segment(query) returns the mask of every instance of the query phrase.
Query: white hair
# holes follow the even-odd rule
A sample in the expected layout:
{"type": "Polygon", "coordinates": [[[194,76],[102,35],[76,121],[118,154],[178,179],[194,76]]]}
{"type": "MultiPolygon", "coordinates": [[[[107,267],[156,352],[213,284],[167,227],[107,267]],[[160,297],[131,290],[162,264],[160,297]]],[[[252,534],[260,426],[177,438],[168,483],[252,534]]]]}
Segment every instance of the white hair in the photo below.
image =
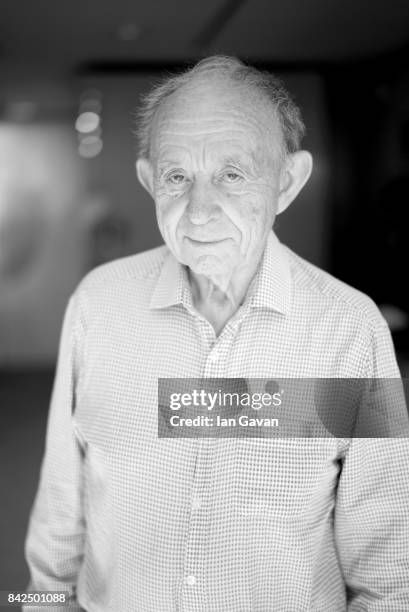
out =
{"type": "Polygon", "coordinates": [[[165,99],[182,87],[199,78],[208,77],[219,77],[239,83],[260,94],[269,102],[279,121],[283,137],[284,155],[299,150],[305,129],[300,110],[293,100],[281,81],[274,75],[266,71],[261,71],[245,64],[235,57],[216,55],[201,60],[191,68],[181,73],[168,77],[152,89],[149,93],[142,96],[139,108],[137,112],[137,121],[136,134],[139,146],[138,151],[140,157],[150,158],[151,133],[153,121],[157,111],[165,99]]]}

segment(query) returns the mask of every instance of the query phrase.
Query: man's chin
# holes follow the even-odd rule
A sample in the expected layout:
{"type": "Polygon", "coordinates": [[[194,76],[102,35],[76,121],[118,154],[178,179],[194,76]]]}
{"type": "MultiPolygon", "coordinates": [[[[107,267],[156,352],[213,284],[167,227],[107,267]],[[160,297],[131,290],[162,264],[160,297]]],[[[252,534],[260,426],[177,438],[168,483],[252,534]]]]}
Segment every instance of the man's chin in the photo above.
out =
{"type": "Polygon", "coordinates": [[[190,269],[196,274],[205,276],[210,277],[218,276],[223,273],[223,272],[219,266],[212,265],[212,263],[204,261],[205,262],[196,262],[188,264],[190,269]]]}
{"type": "Polygon", "coordinates": [[[228,286],[232,271],[228,268],[220,261],[212,261],[213,258],[206,258],[208,257],[187,262],[188,266],[193,273],[197,275],[203,276],[222,289],[224,285],[228,286]]]}

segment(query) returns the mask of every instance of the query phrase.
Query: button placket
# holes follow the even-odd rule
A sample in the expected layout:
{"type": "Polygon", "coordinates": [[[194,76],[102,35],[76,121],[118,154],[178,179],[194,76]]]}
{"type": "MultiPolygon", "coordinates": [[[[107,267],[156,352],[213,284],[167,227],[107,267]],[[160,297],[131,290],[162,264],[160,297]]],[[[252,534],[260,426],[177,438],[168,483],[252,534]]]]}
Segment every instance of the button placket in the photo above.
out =
{"type": "Polygon", "coordinates": [[[202,505],[202,503],[201,498],[197,495],[193,495],[191,501],[191,506],[192,510],[196,511],[201,509],[202,505]]]}
{"type": "Polygon", "coordinates": [[[196,577],[193,575],[187,575],[184,580],[185,584],[189,586],[195,586],[196,584],[196,577]]]}
{"type": "Polygon", "coordinates": [[[201,578],[205,569],[203,565],[203,560],[206,556],[206,552],[203,548],[203,544],[206,540],[206,533],[209,517],[207,505],[207,499],[209,495],[211,464],[211,440],[199,440],[199,446],[191,496],[191,508],[187,540],[186,543],[184,565],[182,599],[183,605],[182,609],[188,611],[192,609],[193,602],[201,601],[204,595],[201,589],[201,578]]]}

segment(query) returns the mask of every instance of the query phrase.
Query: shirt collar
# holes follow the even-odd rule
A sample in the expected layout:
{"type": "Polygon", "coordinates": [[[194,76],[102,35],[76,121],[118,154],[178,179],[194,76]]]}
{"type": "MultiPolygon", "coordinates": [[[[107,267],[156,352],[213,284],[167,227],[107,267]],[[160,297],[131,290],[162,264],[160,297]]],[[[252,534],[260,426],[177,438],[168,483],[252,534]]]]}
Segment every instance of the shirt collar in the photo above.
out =
{"type": "MultiPolygon", "coordinates": [[[[268,308],[286,314],[289,310],[291,302],[291,273],[288,259],[282,244],[271,229],[259,268],[250,287],[246,300],[252,308],[268,308]]],[[[180,264],[170,251],[168,251],[150,302],[150,308],[155,309],[165,308],[181,303],[187,307],[192,307],[192,301],[186,266],[180,264]]]]}
{"type": "Polygon", "coordinates": [[[271,230],[268,237],[267,242],[262,258],[260,266],[254,280],[254,285],[250,290],[249,297],[251,307],[268,308],[277,311],[285,315],[289,312],[292,298],[292,285],[290,265],[287,255],[283,246],[273,231],[271,230]]]}
{"type": "Polygon", "coordinates": [[[178,261],[170,251],[168,251],[161,269],[160,274],[151,298],[150,304],[150,308],[156,309],[169,307],[181,303],[185,303],[187,296],[187,292],[190,296],[190,291],[187,274],[186,267],[178,262],[178,261]]]}

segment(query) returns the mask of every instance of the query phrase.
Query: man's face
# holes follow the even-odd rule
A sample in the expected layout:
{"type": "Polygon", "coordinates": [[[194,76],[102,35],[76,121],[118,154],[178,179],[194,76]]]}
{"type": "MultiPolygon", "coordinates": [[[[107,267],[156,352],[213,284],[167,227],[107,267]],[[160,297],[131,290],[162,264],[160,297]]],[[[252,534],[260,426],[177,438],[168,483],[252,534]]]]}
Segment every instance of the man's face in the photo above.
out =
{"type": "Polygon", "coordinates": [[[266,105],[242,89],[220,82],[214,83],[201,83],[192,89],[174,94],[159,112],[154,130],[152,146],[153,186],[159,228],[166,243],[177,259],[196,273],[217,281],[218,286],[227,286],[233,275],[257,263],[264,249],[265,243],[275,217],[280,166],[281,134],[277,122],[266,105]]]}

